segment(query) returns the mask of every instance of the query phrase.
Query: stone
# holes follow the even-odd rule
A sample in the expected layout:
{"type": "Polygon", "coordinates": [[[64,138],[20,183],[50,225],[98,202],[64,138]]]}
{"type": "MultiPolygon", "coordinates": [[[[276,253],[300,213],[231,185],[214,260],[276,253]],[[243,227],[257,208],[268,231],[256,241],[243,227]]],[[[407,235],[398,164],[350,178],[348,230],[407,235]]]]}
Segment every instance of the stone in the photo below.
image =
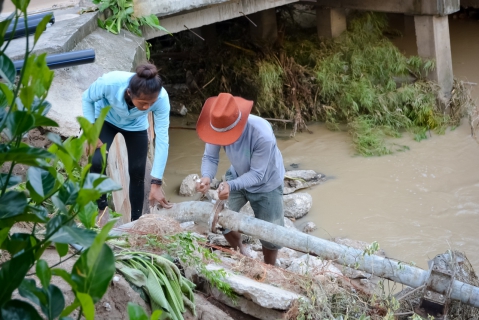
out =
{"type": "Polygon", "coordinates": [[[306,254],[293,260],[290,265],[286,270],[303,275],[307,274],[316,275],[326,275],[331,277],[336,278],[343,275],[341,271],[336,267],[335,267],[331,261],[324,261],[319,258],[306,254]]]}
{"type": "Polygon", "coordinates": [[[317,227],[315,223],[313,222],[307,222],[303,228],[303,232],[305,233],[309,233],[317,229],[317,227]]]}
{"type": "Polygon", "coordinates": [[[296,229],[295,225],[294,224],[289,218],[285,217],[284,218],[284,227],[290,229],[296,229]]]}
{"type": "MultiPolygon", "coordinates": [[[[237,275],[228,270],[224,269],[227,275],[223,280],[230,285],[234,292],[262,307],[270,309],[281,310],[288,310],[294,303],[294,302],[303,297],[301,295],[267,284],[256,281],[241,275],[237,275]]],[[[219,270],[224,268],[214,265],[209,265],[205,267],[209,270],[219,270]]]]}
{"type": "Polygon", "coordinates": [[[207,237],[210,244],[220,246],[230,246],[228,242],[222,234],[219,234],[209,233],[207,237]]]}
{"type": "Polygon", "coordinates": [[[207,199],[210,201],[215,200],[213,201],[217,201],[219,200],[218,196],[218,192],[219,191],[210,189],[206,194],[207,199]]]}
{"type": "Polygon", "coordinates": [[[200,179],[199,175],[197,174],[190,174],[183,180],[180,186],[179,194],[183,196],[192,196],[196,194],[196,180],[200,179]]]}
{"type": "Polygon", "coordinates": [[[320,184],[326,180],[326,176],[320,173],[318,173],[312,170],[292,170],[290,171],[286,171],[285,174],[283,192],[284,195],[290,194],[300,189],[308,188],[312,186],[320,184]]]}
{"type": "Polygon", "coordinates": [[[186,222],[180,223],[180,227],[184,230],[187,230],[193,228],[195,226],[195,222],[193,221],[188,221],[186,222]]]}
{"type": "Polygon", "coordinates": [[[186,313],[184,314],[184,318],[187,319],[210,320],[235,320],[225,312],[213,304],[206,298],[202,294],[194,292],[194,296],[195,304],[196,317],[193,316],[188,308],[186,313]]]}
{"type": "Polygon", "coordinates": [[[284,216],[289,218],[293,218],[297,219],[302,217],[308,213],[311,208],[312,204],[312,198],[310,194],[306,193],[295,193],[283,196],[284,206],[284,216]]]}

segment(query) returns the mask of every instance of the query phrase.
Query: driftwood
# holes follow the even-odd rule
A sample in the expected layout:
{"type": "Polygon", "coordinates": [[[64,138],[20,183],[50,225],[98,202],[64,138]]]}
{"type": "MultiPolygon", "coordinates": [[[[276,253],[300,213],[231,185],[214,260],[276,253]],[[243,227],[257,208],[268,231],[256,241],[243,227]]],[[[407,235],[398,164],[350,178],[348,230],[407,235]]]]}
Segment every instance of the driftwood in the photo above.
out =
{"type": "MultiPolygon", "coordinates": [[[[248,216],[225,209],[220,213],[218,224],[223,227],[274,243],[288,248],[318,256],[325,260],[331,260],[342,265],[356,268],[382,278],[388,279],[397,282],[416,288],[424,284],[428,276],[428,271],[380,256],[365,254],[364,251],[342,245],[306,234],[299,231],[283,227],[248,216]]],[[[157,213],[159,217],[167,215],[173,217],[179,221],[193,221],[206,223],[210,217],[213,207],[212,203],[190,201],[174,204],[172,208],[167,210],[152,208],[151,213],[157,213]]],[[[457,300],[475,307],[479,307],[479,288],[454,279],[451,299],[457,300]]],[[[111,235],[119,235],[125,233],[133,227],[135,222],[132,222],[115,229],[111,233],[111,235]]]]}
{"type": "Polygon", "coordinates": [[[122,214],[122,222],[127,223],[131,221],[131,208],[129,196],[129,185],[130,179],[128,169],[128,159],[126,146],[124,138],[122,134],[118,133],[115,137],[109,150],[108,157],[108,173],[109,177],[122,186],[122,189],[112,193],[113,202],[115,209],[115,211],[122,214]]]}

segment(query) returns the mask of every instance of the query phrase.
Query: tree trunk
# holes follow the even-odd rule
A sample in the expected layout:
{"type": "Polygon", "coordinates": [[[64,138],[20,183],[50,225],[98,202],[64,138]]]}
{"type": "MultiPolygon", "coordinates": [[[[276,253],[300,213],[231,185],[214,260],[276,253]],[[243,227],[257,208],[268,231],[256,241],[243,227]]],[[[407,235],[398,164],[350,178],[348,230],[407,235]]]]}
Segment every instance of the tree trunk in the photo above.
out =
{"type": "MultiPolygon", "coordinates": [[[[312,236],[301,232],[297,230],[293,230],[225,209],[220,214],[218,224],[224,228],[243,233],[282,246],[321,257],[326,260],[332,260],[345,266],[353,267],[380,277],[404,284],[414,288],[418,287],[424,284],[428,276],[428,271],[383,257],[366,254],[362,251],[312,236]]],[[[190,201],[174,204],[172,209],[152,209],[151,213],[170,216],[179,221],[194,221],[207,223],[213,210],[213,204],[204,202],[190,201]]],[[[455,280],[453,286],[451,298],[479,308],[479,288],[459,281],[455,280]]],[[[122,234],[133,226],[134,221],[116,229],[110,234],[117,235],[122,234]]]]}

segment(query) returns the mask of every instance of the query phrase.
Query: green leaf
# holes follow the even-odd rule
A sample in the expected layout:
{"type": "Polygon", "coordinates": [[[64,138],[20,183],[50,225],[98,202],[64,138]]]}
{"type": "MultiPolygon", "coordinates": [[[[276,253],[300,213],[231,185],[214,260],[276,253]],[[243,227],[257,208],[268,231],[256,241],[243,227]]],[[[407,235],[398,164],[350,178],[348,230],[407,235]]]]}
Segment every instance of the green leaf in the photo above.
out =
{"type": "Polygon", "coordinates": [[[32,305],[24,301],[18,300],[10,300],[4,304],[1,310],[1,319],[37,320],[43,320],[38,313],[32,305]]]}
{"type": "Polygon", "coordinates": [[[30,0],[11,0],[11,1],[15,6],[16,8],[24,13],[26,13],[27,8],[30,2],[30,0]]]}
{"type": "Polygon", "coordinates": [[[95,310],[93,301],[90,295],[83,293],[77,292],[76,295],[81,304],[83,313],[86,319],[89,320],[94,320],[95,314],[95,310]]]}
{"type": "Polygon", "coordinates": [[[4,95],[6,100],[7,105],[12,105],[13,99],[13,92],[5,83],[1,83],[0,81],[0,89],[4,95]]]}
{"type": "Polygon", "coordinates": [[[34,114],[34,127],[46,126],[53,127],[57,127],[59,126],[58,123],[53,120],[49,118],[38,114],[34,114]]]}
{"type": "Polygon", "coordinates": [[[16,148],[11,148],[3,151],[0,145],[0,163],[5,162],[12,161],[23,164],[33,166],[37,165],[39,159],[43,159],[52,158],[53,156],[51,153],[44,149],[31,147],[25,147],[27,146],[16,148]]]}
{"type": "Polygon", "coordinates": [[[59,231],[56,232],[49,240],[55,243],[74,244],[78,244],[86,248],[90,247],[94,240],[96,235],[97,235],[95,231],[91,230],[83,229],[77,227],[67,226],[62,226],[59,231]]]}
{"type": "Polygon", "coordinates": [[[79,299],[75,299],[75,301],[69,306],[63,310],[61,314],[62,318],[69,315],[70,314],[76,309],[81,306],[79,301],[77,300],[79,299]]]}
{"type": "Polygon", "coordinates": [[[82,253],[82,254],[73,267],[72,272],[72,279],[77,285],[77,292],[85,293],[90,295],[94,303],[98,302],[107,290],[115,272],[114,255],[109,245],[103,244],[98,254],[90,254],[96,252],[96,247],[93,246],[82,253]]]}
{"type": "Polygon", "coordinates": [[[94,124],[91,124],[87,119],[82,117],[78,117],[77,119],[80,125],[83,130],[83,134],[86,138],[89,143],[95,146],[99,138],[100,132],[107,114],[110,109],[109,105],[108,107],[103,108],[100,112],[100,114],[94,124]]]}
{"type": "Polygon", "coordinates": [[[0,22],[0,46],[4,45],[3,44],[5,39],[5,35],[11,22],[12,22],[15,17],[15,12],[14,12],[4,20],[0,22]]]}
{"type": "Polygon", "coordinates": [[[17,73],[14,65],[10,58],[3,53],[1,53],[0,56],[0,77],[12,84],[15,82],[16,73],[17,73]]]}
{"type": "Polygon", "coordinates": [[[95,221],[96,217],[98,214],[98,208],[96,204],[91,201],[81,208],[78,214],[78,217],[82,223],[85,227],[85,228],[90,229],[94,227],[95,225],[95,221]]]}
{"type": "Polygon", "coordinates": [[[34,122],[34,117],[29,113],[25,111],[15,111],[11,113],[7,119],[7,126],[13,136],[20,136],[28,131],[33,128],[34,122]]]}
{"type": "Polygon", "coordinates": [[[29,86],[27,87],[23,86],[20,91],[19,96],[25,110],[31,110],[35,96],[34,88],[33,86],[29,86]]]}
{"type": "Polygon", "coordinates": [[[41,259],[37,261],[36,268],[36,274],[40,281],[42,285],[45,289],[49,286],[51,279],[51,272],[49,267],[46,261],[41,259]]]}
{"type": "Polygon", "coordinates": [[[0,219],[5,219],[17,216],[23,213],[27,206],[27,198],[23,192],[15,191],[7,191],[4,195],[0,197],[0,219]]]}
{"type": "Polygon", "coordinates": [[[155,310],[152,314],[150,318],[150,320],[159,320],[163,312],[162,310],[155,310]]]}
{"type": "Polygon", "coordinates": [[[45,31],[47,25],[52,17],[52,15],[50,14],[43,17],[43,18],[37,26],[34,37],[34,46],[38,40],[43,32],[45,31]]]}
{"type": "Polygon", "coordinates": [[[128,316],[129,316],[129,320],[149,320],[147,315],[146,313],[141,306],[138,305],[131,302],[129,302],[127,306],[128,316]]]}
{"type": "MultiPolygon", "coordinates": [[[[72,279],[70,273],[63,269],[56,268],[51,270],[52,271],[52,275],[58,276],[60,277],[71,286],[73,290],[76,290],[76,284],[72,279]]],[[[63,315],[65,316],[69,314],[70,313],[63,315]]]]}
{"type": "Polygon", "coordinates": [[[0,247],[2,247],[3,242],[6,240],[9,234],[10,228],[1,228],[0,231],[0,247]]]}
{"type": "Polygon", "coordinates": [[[8,301],[11,297],[12,292],[19,287],[34,262],[34,254],[30,251],[15,256],[10,260],[8,260],[1,265],[0,274],[0,283],[2,284],[0,287],[0,301],[8,301]]]}
{"type": "Polygon", "coordinates": [[[65,300],[62,292],[57,286],[50,284],[46,290],[48,299],[48,303],[46,306],[42,306],[42,310],[49,320],[53,320],[57,318],[62,312],[65,306],[65,300]]]}
{"type": "Polygon", "coordinates": [[[57,195],[58,198],[66,205],[76,204],[75,203],[78,196],[79,188],[79,186],[78,185],[70,180],[68,180],[61,186],[57,195]]]}
{"type": "Polygon", "coordinates": [[[67,255],[68,253],[69,248],[68,244],[59,243],[55,243],[55,246],[58,253],[60,257],[63,257],[67,255]]]}
{"type": "Polygon", "coordinates": [[[22,182],[22,178],[19,176],[11,175],[7,183],[7,180],[6,182],[8,174],[4,173],[0,173],[0,190],[4,188],[5,183],[7,184],[7,188],[10,188],[22,182]]]}
{"type": "Polygon", "coordinates": [[[35,280],[31,279],[24,279],[18,289],[20,295],[23,297],[28,299],[39,306],[46,305],[48,302],[47,297],[44,291],[36,286],[35,280]]]}
{"type": "Polygon", "coordinates": [[[28,179],[27,182],[27,188],[30,192],[30,195],[35,202],[40,203],[46,198],[56,191],[55,188],[57,180],[48,171],[35,167],[29,167],[27,174],[28,179]]]}

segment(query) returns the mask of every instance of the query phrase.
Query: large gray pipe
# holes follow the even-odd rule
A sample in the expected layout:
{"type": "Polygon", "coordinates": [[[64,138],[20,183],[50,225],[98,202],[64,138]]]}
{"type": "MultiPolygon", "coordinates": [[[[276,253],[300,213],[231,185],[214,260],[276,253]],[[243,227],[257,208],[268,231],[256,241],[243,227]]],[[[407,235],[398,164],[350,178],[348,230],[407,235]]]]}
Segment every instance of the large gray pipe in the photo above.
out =
{"type": "MultiPolygon", "coordinates": [[[[299,251],[316,255],[326,260],[332,260],[345,266],[353,267],[371,274],[416,288],[424,284],[428,275],[428,271],[389,259],[374,255],[364,255],[363,251],[342,245],[306,234],[297,230],[293,230],[225,209],[220,214],[218,224],[225,228],[240,232],[248,235],[299,251]]],[[[169,216],[179,221],[193,221],[207,223],[214,206],[211,203],[190,201],[174,204],[172,209],[153,209],[152,213],[169,216]]],[[[479,308],[479,288],[459,281],[454,280],[451,298],[479,308]]],[[[122,234],[132,227],[135,222],[131,222],[113,230],[111,234],[116,235],[122,234]]]]}

